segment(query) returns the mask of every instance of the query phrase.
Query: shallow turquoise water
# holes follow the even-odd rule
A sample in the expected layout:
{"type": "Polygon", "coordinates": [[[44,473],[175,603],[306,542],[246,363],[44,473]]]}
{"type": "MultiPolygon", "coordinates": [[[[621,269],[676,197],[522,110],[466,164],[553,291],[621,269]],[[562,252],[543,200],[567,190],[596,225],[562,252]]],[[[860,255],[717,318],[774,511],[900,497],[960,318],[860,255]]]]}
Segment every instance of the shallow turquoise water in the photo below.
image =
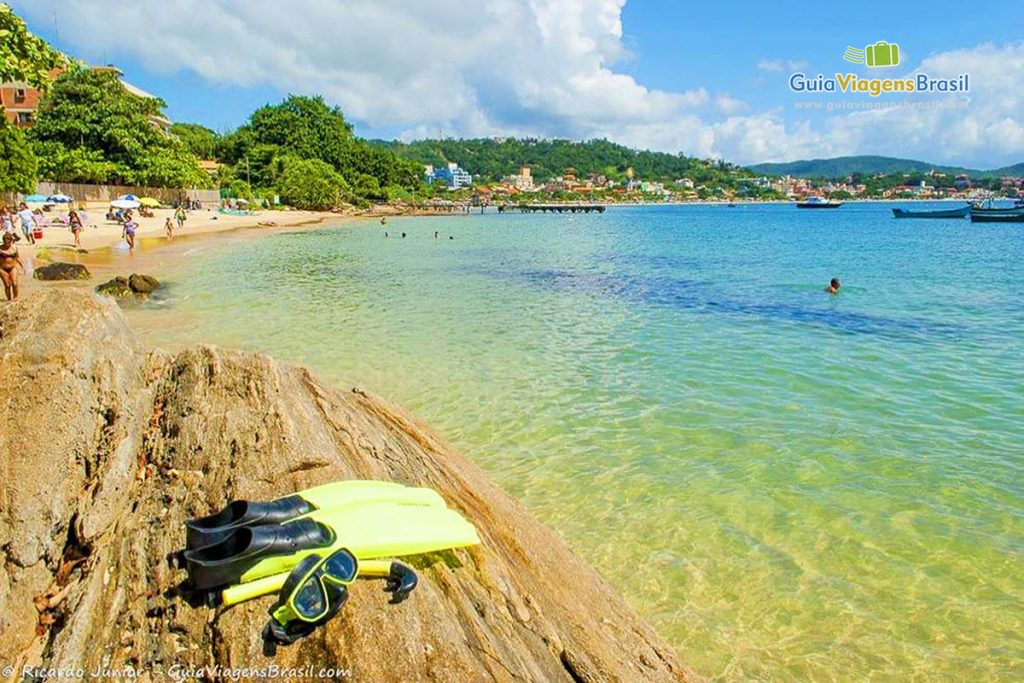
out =
{"type": "Polygon", "coordinates": [[[391,220],[388,240],[376,223],[279,236],[206,251],[169,270],[171,317],[189,324],[163,325],[150,310],[134,314],[157,342],[171,345],[196,339],[264,351],[302,363],[345,386],[361,385],[400,403],[437,428],[565,538],[617,586],[699,674],[726,679],[1024,679],[1024,225],[973,225],[966,221],[894,221],[886,204],[849,204],[836,211],[806,212],[783,206],[616,208],[595,216],[483,216],[391,220]],[[844,279],[842,295],[832,298],[821,290],[833,274],[844,279]]]}

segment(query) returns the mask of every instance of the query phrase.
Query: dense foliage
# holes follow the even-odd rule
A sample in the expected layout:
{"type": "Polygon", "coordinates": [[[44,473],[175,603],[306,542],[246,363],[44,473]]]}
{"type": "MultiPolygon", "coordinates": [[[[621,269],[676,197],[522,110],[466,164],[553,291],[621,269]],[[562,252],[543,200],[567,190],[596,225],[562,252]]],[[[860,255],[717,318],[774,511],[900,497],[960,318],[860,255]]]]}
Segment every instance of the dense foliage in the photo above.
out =
{"type": "MultiPolygon", "coordinates": [[[[0,3],[0,82],[23,82],[35,87],[40,87],[47,83],[53,70],[67,63],[66,58],[52,48],[43,40],[31,34],[23,22],[6,3],[0,3]]],[[[24,134],[8,122],[0,106],[0,191],[13,192],[33,192],[38,177],[37,161],[32,147],[24,134]]]]}
{"type": "Polygon", "coordinates": [[[349,192],[349,186],[341,176],[328,164],[318,159],[302,159],[293,155],[282,159],[282,167],[277,182],[277,187],[282,200],[296,208],[312,210],[327,210],[337,207],[349,192]]]}
{"type": "Polygon", "coordinates": [[[53,49],[43,40],[30,33],[23,22],[6,3],[0,3],[0,82],[20,81],[39,88],[48,81],[50,72],[67,61],[65,57],[53,49]]]}
{"type": "Polygon", "coordinates": [[[0,192],[12,192],[29,193],[34,190],[37,179],[37,163],[36,158],[24,134],[13,125],[0,112],[0,192]]]}
{"type": "MultiPolygon", "coordinates": [[[[299,172],[329,184],[322,165],[296,165],[293,160],[316,160],[331,170],[346,186],[337,197],[349,195],[356,199],[373,200],[387,199],[390,191],[414,191],[420,187],[421,166],[400,158],[388,150],[374,146],[356,137],[339,109],[330,107],[319,97],[291,96],[279,104],[263,106],[252,114],[248,122],[233,133],[224,137],[219,145],[219,160],[230,165],[233,177],[243,179],[254,188],[277,188],[282,197],[295,197],[294,177],[299,172]],[[290,186],[286,192],[284,184],[287,180],[290,186]],[[293,167],[288,177],[283,174],[293,167]]],[[[317,203],[328,196],[317,191],[317,203]]]]}
{"type": "Polygon", "coordinates": [[[199,159],[214,159],[217,154],[220,139],[217,133],[210,129],[198,124],[186,123],[174,123],[169,130],[170,134],[178,138],[189,152],[199,159]]]}
{"type": "Polygon", "coordinates": [[[729,163],[702,160],[677,154],[635,150],[603,139],[580,142],[566,140],[508,139],[467,139],[424,140],[410,143],[382,142],[378,144],[420,164],[442,165],[453,161],[484,182],[492,182],[514,173],[522,166],[530,166],[533,177],[543,180],[562,175],[571,167],[579,178],[595,173],[617,181],[625,180],[631,168],[635,178],[656,181],[668,181],[686,177],[698,183],[731,185],[739,169],[729,163]]]}
{"type": "Polygon", "coordinates": [[[101,182],[134,185],[177,187],[201,187],[209,184],[209,178],[198,166],[195,158],[180,140],[161,131],[152,121],[161,114],[164,104],[160,99],[136,96],[122,86],[118,74],[112,71],[75,68],[62,74],[50,85],[41,102],[30,136],[37,146],[41,174],[45,179],[66,182],[101,182]]]}

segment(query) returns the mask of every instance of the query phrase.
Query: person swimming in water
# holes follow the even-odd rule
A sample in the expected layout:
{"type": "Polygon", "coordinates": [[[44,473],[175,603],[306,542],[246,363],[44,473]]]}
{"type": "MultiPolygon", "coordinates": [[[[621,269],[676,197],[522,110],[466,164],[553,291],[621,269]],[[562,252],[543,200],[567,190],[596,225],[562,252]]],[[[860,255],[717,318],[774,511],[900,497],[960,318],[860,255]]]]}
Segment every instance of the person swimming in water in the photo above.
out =
{"type": "Polygon", "coordinates": [[[832,278],[829,285],[825,291],[832,295],[838,294],[841,286],[841,281],[837,278],[832,278]]]}

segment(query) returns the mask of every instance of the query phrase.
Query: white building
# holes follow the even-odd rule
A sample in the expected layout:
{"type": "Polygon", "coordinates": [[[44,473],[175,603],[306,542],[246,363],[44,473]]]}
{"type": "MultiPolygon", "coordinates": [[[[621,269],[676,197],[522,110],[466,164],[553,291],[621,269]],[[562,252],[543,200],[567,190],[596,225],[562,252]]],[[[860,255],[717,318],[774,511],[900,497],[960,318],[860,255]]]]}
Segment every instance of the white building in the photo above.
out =
{"type": "Polygon", "coordinates": [[[519,174],[514,174],[507,177],[506,181],[518,190],[529,192],[535,189],[534,181],[531,174],[531,169],[527,166],[520,167],[519,174]]]}

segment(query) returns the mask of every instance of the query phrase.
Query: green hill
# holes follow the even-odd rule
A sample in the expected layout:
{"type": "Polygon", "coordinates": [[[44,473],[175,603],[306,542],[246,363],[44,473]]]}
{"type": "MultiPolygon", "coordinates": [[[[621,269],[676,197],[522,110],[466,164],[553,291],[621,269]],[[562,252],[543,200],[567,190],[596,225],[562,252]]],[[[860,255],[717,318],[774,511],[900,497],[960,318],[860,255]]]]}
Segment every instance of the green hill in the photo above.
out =
{"type": "Polygon", "coordinates": [[[491,182],[517,172],[521,166],[529,166],[534,177],[541,181],[564,174],[571,167],[580,178],[592,174],[599,174],[615,180],[625,179],[628,169],[633,169],[634,177],[645,180],[668,181],[686,177],[700,183],[729,185],[736,177],[748,174],[738,167],[724,162],[703,160],[678,154],[636,150],[601,139],[581,142],[561,140],[502,138],[488,139],[455,139],[423,140],[406,143],[391,141],[376,141],[372,143],[393,151],[400,156],[423,164],[442,165],[453,161],[482,181],[491,182]]]}
{"type": "Polygon", "coordinates": [[[985,171],[933,164],[916,160],[879,156],[865,155],[840,157],[825,159],[800,160],[791,162],[758,164],[749,167],[752,171],[770,175],[789,175],[808,178],[840,178],[856,173],[868,175],[913,172],[923,173],[932,170],[954,174],[966,173],[976,177],[998,173],[991,171],[985,171]]]}

